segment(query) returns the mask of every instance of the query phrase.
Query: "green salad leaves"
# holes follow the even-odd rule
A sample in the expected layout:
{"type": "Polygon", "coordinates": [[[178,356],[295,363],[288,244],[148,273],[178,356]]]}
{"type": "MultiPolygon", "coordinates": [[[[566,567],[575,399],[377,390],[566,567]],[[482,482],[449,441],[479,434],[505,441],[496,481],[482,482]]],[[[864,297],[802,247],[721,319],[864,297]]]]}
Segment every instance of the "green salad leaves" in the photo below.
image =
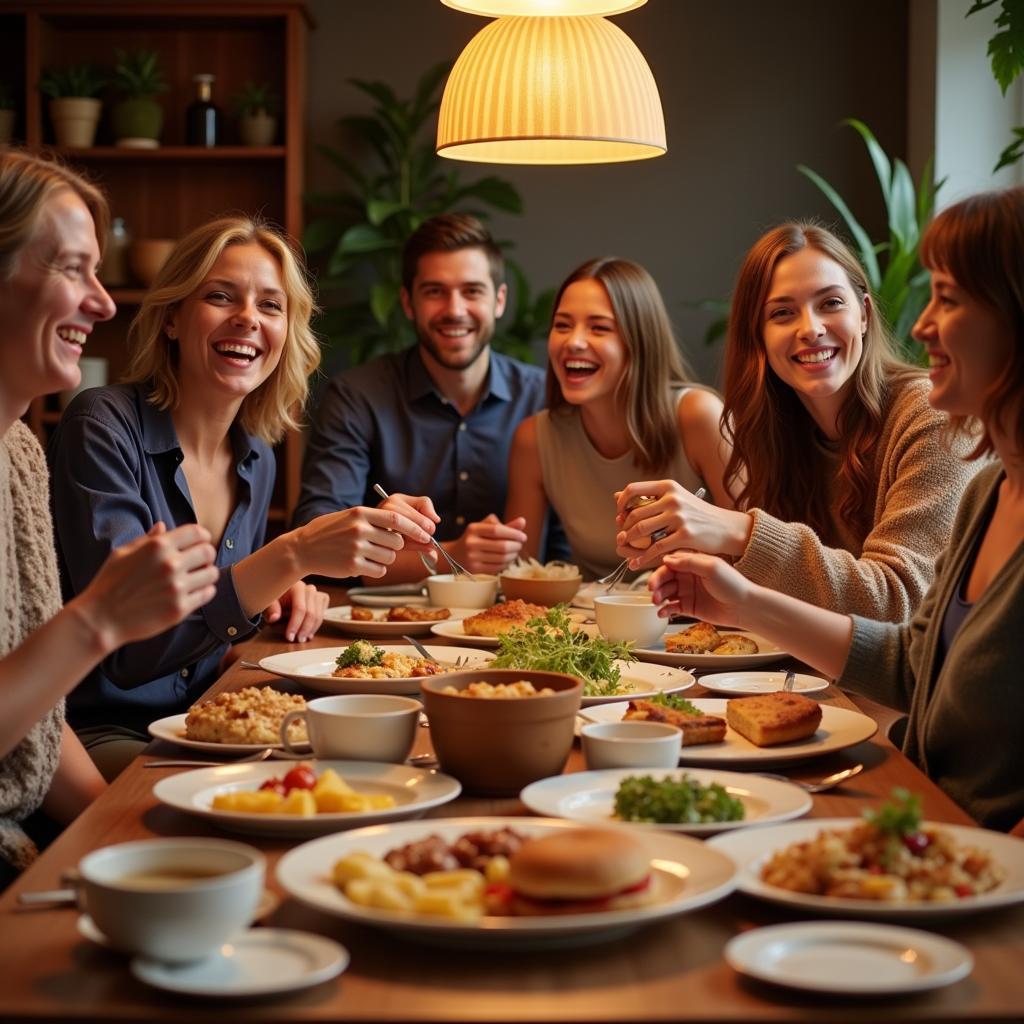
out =
{"type": "Polygon", "coordinates": [[[619,820],[651,823],[698,824],[743,820],[746,814],[742,801],[729,795],[725,788],[716,782],[705,787],[684,772],[678,777],[667,776],[657,781],[651,776],[629,776],[622,779],[614,801],[615,815],[619,820]]]}
{"type": "Polygon", "coordinates": [[[660,705],[692,717],[702,717],[706,714],[688,700],[680,696],[662,692],[648,698],[649,703],[660,705]]]}
{"type": "Polygon", "coordinates": [[[612,642],[600,636],[591,637],[581,630],[576,630],[563,604],[548,610],[547,614],[530,620],[525,627],[515,629],[500,637],[499,653],[490,667],[559,672],[580,677],[584,680],[584,695],[589,696],[614,696],[621,693],[619,668],[614,664],[615,660],[635,661],[628,643],[612,642]]]}
{"type": "Polygon", "coordinates": [[[355,666],[371,667],[383,665],[384,651],[367,641],[359,640],[350,644],[336,660],[337,668],[345,668],[355,666]]]}

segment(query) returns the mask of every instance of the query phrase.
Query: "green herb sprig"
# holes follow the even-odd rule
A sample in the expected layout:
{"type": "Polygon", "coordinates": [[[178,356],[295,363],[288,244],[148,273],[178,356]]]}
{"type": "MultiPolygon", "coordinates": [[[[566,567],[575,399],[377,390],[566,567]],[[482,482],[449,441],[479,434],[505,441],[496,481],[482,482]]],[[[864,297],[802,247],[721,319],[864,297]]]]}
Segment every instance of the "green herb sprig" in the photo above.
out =
{"type": "Polygon", "coordinates": [[[651,775],[623,777],[615,796],[615,813],[619,820],[658,823],[679,823],[696,824],[742,820],[745,816],[745,808],[740,800],[729,795],[725,788],[716,782],[704,787],[685,772],[677,778],[667,776],[657,781],[651,775]]]}
{"type": "Polygon", "coordinates": [[[338,668],[345,668],[355,666],[371,667],[383,665],[384,651],[367,641],[358,640],[349,645],[342,654],[337,657],[336,664],[338,668]]]}
{"type": "Polygon", "coordinates": [[[705,713],[684,697],[661,692],[648,699],[650,703],[657,704],[687,715],[693,717],[703,717],[705,713]]]}
{"type": "Polygon", "coordinates": [[[546,615],[533,618],[523,627],[515,629],[500,637],[499,654],[490,665],[495,668],[513,668],[526,670],[559,672],[583,678],[586,696],[615,696],[621,693],[621,674],[615,660],[631,662],[635,660],[628,643],[610,641],[602,637],[590,637],[583,630],[576,630],[563,604],[548,610],[546,615]]]}
{"type": "Polygon", "coordinates": [[[916,834],[920,829],[922,818],[921,797],[897,786],[891,791],[889,800],[881,805],[877,811],[865,810],[864,818],[886,835],[899,838],[904,836],[916,834]]]}

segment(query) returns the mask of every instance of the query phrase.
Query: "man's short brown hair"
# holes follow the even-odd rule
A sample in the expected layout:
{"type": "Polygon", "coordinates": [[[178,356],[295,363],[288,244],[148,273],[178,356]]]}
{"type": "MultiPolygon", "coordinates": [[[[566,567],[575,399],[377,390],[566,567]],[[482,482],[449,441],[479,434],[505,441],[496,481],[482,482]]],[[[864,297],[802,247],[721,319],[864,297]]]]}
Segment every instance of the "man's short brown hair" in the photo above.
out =
{"type": "Polygon", "coordinates": [[[487,258],[495,291],[505,282],[504,261],[500,250],[487,229],[481,221],[469,214],[451,213],[433,217],[426,221],[409,236],[402,250],[402,283],[407,292],[411,294],[419,261],[424,255],[434,252],[453,252],[470,248],[480,248],[487,258]]]}

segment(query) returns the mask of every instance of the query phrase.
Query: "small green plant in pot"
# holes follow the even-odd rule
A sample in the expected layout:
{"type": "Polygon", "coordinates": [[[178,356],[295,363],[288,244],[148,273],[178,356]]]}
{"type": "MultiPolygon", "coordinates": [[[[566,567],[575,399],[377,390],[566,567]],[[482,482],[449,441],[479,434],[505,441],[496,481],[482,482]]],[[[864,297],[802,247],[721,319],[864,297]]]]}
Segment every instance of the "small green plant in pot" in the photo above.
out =
{"type": "Polygon", "coordinates": [[[101,69],[91,64],[79,64],[60,70],[47,70],[39,83],[40,91],[50,98],[48,106],[57,145],[72,148],[85,148],[93,145],[101,110],[101,102],[97,97],[107,84],[107,77],[101,69]]]}
{"type": "Polygon", "coordinates": [[[276,115],[279,109],[279,99],[267,82],[257,84],[247,80],[242,88],[233,98],[232,105],[239,122],[239,131],[242,142],[248,146],[268,146],[273,144],[277,126],[276,115]]]}
{"type": "Polygon", "coordinates": [[[157,51],[141,49],[133,52],[116,50],[115,87],[124,97],[114,107],[112,114],[112,126],[117,145],[138,148],[155,148],[158,144],[163,122],[163,109],[154,97],[168,88],[159,64],[157,51]]]}

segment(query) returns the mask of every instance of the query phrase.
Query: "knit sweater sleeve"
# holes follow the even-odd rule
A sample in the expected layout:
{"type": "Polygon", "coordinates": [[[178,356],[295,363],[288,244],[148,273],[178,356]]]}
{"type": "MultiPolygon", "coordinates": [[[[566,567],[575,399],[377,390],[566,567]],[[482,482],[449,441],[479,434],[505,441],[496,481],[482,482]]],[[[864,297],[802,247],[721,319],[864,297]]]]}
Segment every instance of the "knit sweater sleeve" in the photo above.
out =
{"type": "Polygon", "coordinates": [[[946,546],[960,497],[978,466],[963,460],[965,442],[955,441],[952,448],[944,435],[945,418],[928,406],[925,387],[912,383],[894,403],[880,441],[876,465],[879,475],[873,521],[859,552],[828,546],[805,524],[784,522],[759,509],[752,510],[753,526],[748,547],[735,566],[752,581],[834,611],[890,622],[904,622],[911,617],[934,578],[935,555],[946,546]]]}

